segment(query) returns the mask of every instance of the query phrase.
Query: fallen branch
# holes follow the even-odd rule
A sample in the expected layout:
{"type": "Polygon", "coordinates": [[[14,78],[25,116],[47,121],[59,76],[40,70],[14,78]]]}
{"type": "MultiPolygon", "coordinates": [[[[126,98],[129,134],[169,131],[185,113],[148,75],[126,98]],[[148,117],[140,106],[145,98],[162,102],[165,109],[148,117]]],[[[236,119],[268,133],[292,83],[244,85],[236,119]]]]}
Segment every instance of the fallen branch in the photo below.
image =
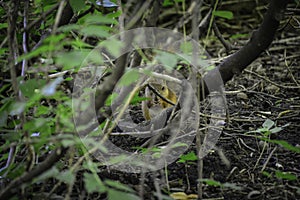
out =
{"type": "Polygon", "coordinates": [[[204,78],[206,86],[205,91],[206,96],[209,92],[207,86],[207,85],[211,86],[212,85],[215,87],[209,89],[214,90],[218,90],[220,86],[231,80],[233,76],[239,74],[250,64],[259,57],[259,55],[269,47],[273,40],[276,32],[280,24],[283,12],[290,1],[286,0],[271,0],[269,7],[265,15],[262,23],[258,30],[254,31],[248,43],[242,48],[230,56],[228,57],[213,70],[209,71],[204,78]],[[220,74],[223,81],[223,83],[219,82],[215,82],[219,79],[220,74]]]}

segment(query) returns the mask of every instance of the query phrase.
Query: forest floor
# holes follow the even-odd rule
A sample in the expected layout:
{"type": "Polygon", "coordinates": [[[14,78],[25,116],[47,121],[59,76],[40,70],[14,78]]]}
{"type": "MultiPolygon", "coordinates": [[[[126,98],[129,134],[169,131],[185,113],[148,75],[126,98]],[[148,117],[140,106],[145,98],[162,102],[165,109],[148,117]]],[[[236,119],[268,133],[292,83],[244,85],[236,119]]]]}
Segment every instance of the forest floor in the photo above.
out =
{"type": "MultiPolygon", "coordinates": [[[[289,54],[283,55],[289,45],[277,39],[267,53],[263,54],[240,75],[235,77],[225,85],[228,110],[228,120],[216,145],[216,149],[211,151],[203,160],[203,178],[218,182],[213,184],[203,183],[203,199],[209,199],[300,199],[299,183],[300,171],[300,156],[299,152],[300,142],[299,132],[300,128],[300,100],[299,91],[300,69],[299,65],[300,61],[299,55],[289,54]],[[267,132],[259,131],[250,134],[249,131],[259,130],[268,118],[275,123],[270,129],[281,127],[279,132],[267,132]],[[261,136],[265,137],[268,141],[258,138],[261,136]],[[292,150],[292,146],[299,148],[292,150]]],[[[144,180],[145,185],[141,188],[141,176],[137,174],[128,174],[115,171],[100,172],[102,177],[118,180],[123,183],[131,186],[138,191],[142,189],[146,199],[155,199],[153,194],[157,192],[157,185],[167,193],[184,195],[197,194],[197,183],[198,178],[197,161],[187,161],[186,163],[174,162],[163,170],[146,174],[144,180]]],[[[137,140],[127,138],[125,142],[118,137],[115,143],[124,147],[137,140]]],[[[195,140],[187,152],[196,152],[195,140]]],[[[187,196],[181,199],[188,199],[187,196]]]]}
{"type": "MultiPolygon", "coordinates": [[[[246,199],[260,199],[273,200],[278,199],[293,200],[300,199],[300,94],[300,51],[299,32],[290,32],[287,27],[278,33],[271,47],[241,73],[225,84],[227,106],[227,121],[215,147],[203,159],[203,179],[212,180],[215,182],[203,182],[203,199],[227,200],[246,199]],[[260,130],[268,118],[275,124],[267,130],[260,130]],[[277,127],[278,132],[271,129],[277,127]]],[[[172,194],[183,199],[192,199],[192,194],[197,194],[198,174],[198,163],[194,159],[183,163],[177,160],[160,170],[143,174],[127,173],[106,168],[99,169],[98,174],[102,179],[109,179],[118,181],[132,188],[145,199],[158,199],[162,197],[169,199],[172,194]]],[[[227,40],[230,34],[245,33],[250,34],[254,27],[259,26],[258,20],[249,14],[242,19],[237,18],[235,22],[239,27],[228,25],[218,27],[227,40]]],[[[76,182],[73,188],[72,199],[107,199],[106,194],[88,195],[84,188],[83,174],[78,173],[76,182]]],[[[120,148],[129,149],[143,143],[147,139],[137,141],[136,137],[120,136],[114,136],[109,139],[120,148]]],[[[222,60],[226,55],[220,51],[224,49],[220,42],[215,38],[207,50],[213,59],[222,60]]],[[[197,153],[196,138],[185,154],[192,152],[197,153]]],[[[64,194],[68,188],[61,186],[56,191],[58,195],[64,194]]],[[[48,185],[44,185],[41,190],[53,189],[53,182],[48,185]]],[[[143,121],[140,109],[134,120],[143,121]]],[[[243,46],[247,41],[237,39],[238,46],[243,46]]],[[[38,192],[40,188],[36,188],[38,192]]]]}
{"type": "MultiPolygon", "coordinates": [[[[299,134],[300,130],[300,85],[300,56],[294,52],[299,52],[299,40],[296,33],[284,32],[277,37],[270,48],[247,68],[243,73],[235,77],[225,85],[228,113],[228,119],[214,151],[210,152],[203,160],[203,178],[218,181],[212,184],[203,183],[203,199],[210,199],[300,199],[300,156],[299,152],[300,142],[299,134]],[[279,127],[283,128],[279,132],[273,131],[275,133],[259,131],[255,133],[247,133],[251,131],[260,130],[268,118],[275,124],[269,129],[279,127]],[[271,141],[261,140],[260,135],[271,141]],[[299,148],[294,150],[290,145],[299,148]]],[[[186,194],[197,194],[197,183],[198,178],[197,161],[189,161],[185,163],[173,162],[165,170],[151,173],[145,175],[145,185],[141,188],[141,176],[136,174],[127,174],[112,171],[101,173],[101,177],[114,179],[126,184],[130,185],[138,191],[142,190],[146,199],[154,199],[154,195],[157,191],[157,185],[167,193],[182,192],[186,194]]],[[[209,52],[216,52],[221,48],[220,43],[216,43],[208,48],[209,52]]],[[[196,152],[195,140],[187,152],[196,152]]],[[[118,141],[119,145],[128,147],[128,142],[118,141]]],[[[218,57],[217,53],[211,53],[213,57],[218,57]]],[[[187,195],[181,199],[188,199],[187,195]]]]}

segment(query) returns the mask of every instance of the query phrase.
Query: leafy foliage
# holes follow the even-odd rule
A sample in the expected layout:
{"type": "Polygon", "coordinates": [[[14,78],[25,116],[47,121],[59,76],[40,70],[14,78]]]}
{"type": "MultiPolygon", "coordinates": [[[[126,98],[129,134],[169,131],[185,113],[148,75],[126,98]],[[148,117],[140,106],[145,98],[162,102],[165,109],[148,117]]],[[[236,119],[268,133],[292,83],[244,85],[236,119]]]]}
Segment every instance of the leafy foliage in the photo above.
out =
{"type": "MultiPolygon", "coordinates": [[[[18,101],[10,89],[11,84],[4,84],[1,88],[0,127],[2,132],[0,149],[2,153],[1,162],[5,162],[10,157],[8,149],[15,143],[16,154],[27,154],[28,159],[15,160],[18,164],[13,164],[6,168],[1,169],[1,175],[12,179],[16,179],[28,170],[39,166],[40,162],[39,157],[45,158],[53,150],[62,146],[74,149],[73,156],[85,156],[77,164],[68,166],[63,163],[58,163],[33,180],[32,186],[51,179],[57,180],[57,184],[64,184],[72,187],[76,181],[76,176],[81,163],[85,160],[83,166],[92,173],[84,172],[83,177],[85,189],[89,194],[98,193],[106,193],[109,199],[139,199],[131,188],[114,181],[107,180],[103,182],[97,174],[98,164],[90,159],[82,142],[95,148],[105,151],[98,143],[87,139],[83,141],[77,136],[73,121],[72,98],[67,88],[73,79],[72,76],[64,77],[58,74],[62,71],[75,72],[79,70],[82,65],[98,65],[103,64],[103,59],[100,54],[93,50],[94,46],[114,33],[113,26],[118,24],[117,18],[120,12],[105,15],[100,12],[89,14],[80,19],[77,23],[59,27],[58,32],[43,35],[30,29],[30,34],[41,39],[38,46],[35,41],[30,40],[28,46],[37,46],[27,53],[17,57],[17,62],[29,61],[29,68],[26,72],[26,77],[18,76],[18,83],[22,100],[18,101]],[[96,43],[92,45],[85,38],[97,39],[96,43]]],[[[33,6],[29,11],[31,15],[30,21],[35,20],[34,13],[39,14],[50,9],[54,6],[56,1],[34,1],[33,6]]],[[[118,55],[121,45],[117,40],[101,45],[114,55],[118,55]]],[[[88,8],[84,1],[71,1],[69,2],[74,11],[79,13],[88,8]]],[[[122,79],[121,84],[129,84],[138,78],[137,73],[133,70],[122,79]]],[[[39,28],[51,28],[55,22],[54,12],[47,19],[39,28]]],[[[7,46],[0,48],[0,57],[7,56],[7,46]]],[[[7,28],[7,23],[3,21],[0,25],[0,30],[7,28]]],[[[1,72],[8,72],[9,68],[1,68],[1,72]]],[[[17,31],[17,37],[21,39],[22,33],[17,31]]],[[[140,101],[137,96],[135,101],[140,101]]],[[[30,188],[26,186],[25,191],[30,188]]]]}
{"type": "MultiPolygon", "coordinates": [[[[73,118],[75,114],[72,108],[74,104],[71,93],[74,88],[74,75],[87,66],[93,69],[99,66],[107,65],[115,65],[115,58],[120,56],[123,43],[112,37],[122,25],[118,20],[122,13],[122,9],[111,11],[100,6],[98,1],[68,0],[73,11],[77,16],[70,23],[59,26],[59,12],[61,4],[54,0],[34,0],[29,2],[28,10],[25,6],[26,1],[19,2],[15,29],[17,34],[12,37],[7,30],[9,26],[7,18],[11,13],[6,10],[11,2],[7,1],[1,3],[0,12],[0,37],[1,41],[0,50],[0,87],[0,150],[1,154],[0,163],[1,167],[0,172],[4,188],[16,180],[22,182],[24,177],[42,166],[49,164],[49,169],[38,175],[34,176],[23,184],[17,186],[23,189],[14,195],[18,198],[30,199],[42,190],[52,189],[47,195],[52,198],[56,192],[68,199],[72,197],[75,186],[80,185],[89,198],[102,197],[112,200],[119,199],[140,199],[134,189],[117,181],[103,178],[102,169],[105,163],[89,156],[98,150],[107,154],[108,149],[92,137],[107,134],[116,126],[108,117],[97,127],[92,130],[88,137],[82,138],[77,135],[80,129],[75,126],[73,118]],[[64,148],[68,149],[65,158],[50,164],[45,162],[56,150],[64,148]],[[14,58],[9,57],[10,48],[8,39],[17,38],[13,46],[16,50],[14,58]],[[25,22],[30,28],[23,27],[25,22]],[[24,16],[28,16],[28,21],[24,20],[24,16]],[[99,54],[103,50],[106,54],[99,54]],[[26,51],[23,46],[28,46],[26,51]]],[[[179,48],[187,57],[181,58],[173,53],[158,50],[154,52],[155,56],[151,59],[144,55],[142,50],[137,50],[142,58],[142,63],[147,64],[159,63],[167,67],[167,70],[185,70],[185,66],[192,60],[193,45],[187,41],[179,48]]],[[[271,139],[274,134],[281,133],[289,125],[277,126],[275,121],[268,119],[257,130],[248,132],[257,134],[256,138],[273,145],[279,145],[294,153],[299,154],[300,149],[283,140],[271,139]]],[[[182,0],[163,0],[162,5],[174,19],[174,13],[182,8],[182,18],[179,22],[184,25],[175,29],[182,29],[186,37],[186,28],[190,26],[191,10],[187,8],[188,1],[182,0]]],[[[235,13],[226,9],[219,9],[216,2],[212,15],[207,33],[207,41],[212,44],[216,42],[215,36],[209,37],[213,18],[220,19],[224,26],[228,26],[236,17],[235,13]]],[[[274,169],[274,173],[262,172],[269,178],[298,183],[298,177],[292,170],[282,171],[274,169]]],[[[125,75],[118,81],[118,86],[128,86],[140,80],[140,72],[132,68],[125,71],[125,75]]],[[[243,189],[238,185],[233,183],[222,183],[216,180],[208,179],[201,179],[200,181],[211,187],[238,191],[243,189]]],[[[196,153],[193,151],[181,156],[176,165],[186,164],[194,164],[197,159],[196,153]]],[[[153,157],[161,157],[164,149],[156,147],[149,148],[139,147],[134,148],[145,154],[153,153],[153,157]]],[[[242,32],[233,34],[229,31],[225,36],[233,40],[249,37],[249,33],[242,32]]],[[[131,100],[130,105],[138,106],[141,102],[149,99],[139,96],[136,92],[131,100]]],[[[126,160],[123,154],[106,160],[110,163],[117,163],[126,160]]],[[[105,106],[109,107],[119,94],[113,93],[106,99],[105,106]]],[[[110,67],[101,76],[95,85],[107,80],[107,75],[113,71],[110,67]]],[[[201,65],[208,66],[205,72],[216,68],[212,65],[202,63],[205,56],[198,59],[201,65]]],[[[187,143],[174,143],[171,148],[186,147],[187,143]]],[[[187,195],[183,192],[176,195],[194,199],[196,195],[187,195]]],[[[88,110],[88,105],[83,103],[78,105],[88,110]]],[[[166,197],[158,192],[155,194],[161,199],[166,197]]],[[[206,5],[204,11],[211,9],[206,5]]],[[[90,91],[95,88],[83,88],[90,91]]],[[[166,168],[166,180],[169,172],[166,168]]],[[[114,4],[120,1],[112,0],[114,4]]],[[[151,72],[144,73],[150,76],[151,72]]],[[[166,193],[170,193],[170,187],[166,193]]]]}

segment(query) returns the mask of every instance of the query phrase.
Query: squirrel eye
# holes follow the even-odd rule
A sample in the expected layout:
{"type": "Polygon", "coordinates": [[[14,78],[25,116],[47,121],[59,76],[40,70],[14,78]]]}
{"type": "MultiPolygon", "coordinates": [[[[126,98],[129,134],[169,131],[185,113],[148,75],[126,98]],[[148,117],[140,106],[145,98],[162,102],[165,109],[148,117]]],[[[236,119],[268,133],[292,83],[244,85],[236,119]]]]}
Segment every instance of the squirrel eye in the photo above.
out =
{"type": "Polygon", "coordinates": [[[164,91],[165,90],[165,86],[162,86],[161,90],[164,91]]]}

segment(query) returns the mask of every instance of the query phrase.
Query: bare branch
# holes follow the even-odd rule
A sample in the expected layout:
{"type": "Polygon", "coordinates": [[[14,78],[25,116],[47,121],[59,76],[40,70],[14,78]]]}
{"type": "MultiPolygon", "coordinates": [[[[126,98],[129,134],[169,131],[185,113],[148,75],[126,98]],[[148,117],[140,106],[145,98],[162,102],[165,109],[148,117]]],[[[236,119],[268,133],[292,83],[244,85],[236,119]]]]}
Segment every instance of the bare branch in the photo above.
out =
{"type": "MultiPolygon", "coordinates": [[[[222,63],[218,65],[216,69],[210,71],[205,75],[204,79],[207,86],[210,81],[216,88],[209,88],[213,90],[218,90],[218,86],[222,85],[228,81],[231,80],[234,75],[239,74],[260,55],[263,51],[267,49],[272,42],[274,38],[276,32],[280,24],[282,14],[286,7],[289,2],[288,0],[272,0],[270,3],[269,8],[264,17],[264,19],[261,25],[257,31],[254,31],[250,40],[246,45],[235,53],[225,59],[222,63]],[[224,83],[216,83],[220,74],[224,83]]],[[[208,87],[205,88],[205,93],[208,94],[208,87]]]]}
{"type": "Polygon", "coordinates": [[[23,184],[32,181],[32,180],[40,175],[45,172],[53,166],[57,161],[64,156],[66,151],[67,151],[67,148],[59,148],[55,150],[54,150],[50,156],[44,161],[34,168],[34,169],[27,173],[24,173],[23,175],[16,179],[11,182],[10,183],[5,189],[1,191],[0,195],[0,199],[10,199],[19,189],[22,185],[23,184]]]}

